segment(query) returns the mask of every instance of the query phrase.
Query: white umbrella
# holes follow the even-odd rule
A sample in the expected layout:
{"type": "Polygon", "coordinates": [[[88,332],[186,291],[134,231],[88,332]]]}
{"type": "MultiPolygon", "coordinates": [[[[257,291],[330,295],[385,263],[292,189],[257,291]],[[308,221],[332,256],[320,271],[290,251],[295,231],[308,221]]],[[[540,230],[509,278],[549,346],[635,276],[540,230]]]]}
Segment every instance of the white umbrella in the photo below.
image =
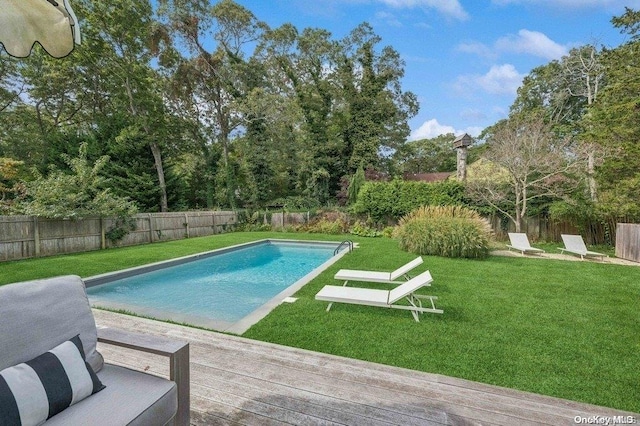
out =
{"type": "Polygon", "coordinates": [[[0,42],[11,56],[24,57],[29,55],[35,42],[37,42],[52,56],[58,58],[68,55],[73,49],[75,44],[80,44],[80,32],[76,16],[67,0],[0,0],[0,42]]]}

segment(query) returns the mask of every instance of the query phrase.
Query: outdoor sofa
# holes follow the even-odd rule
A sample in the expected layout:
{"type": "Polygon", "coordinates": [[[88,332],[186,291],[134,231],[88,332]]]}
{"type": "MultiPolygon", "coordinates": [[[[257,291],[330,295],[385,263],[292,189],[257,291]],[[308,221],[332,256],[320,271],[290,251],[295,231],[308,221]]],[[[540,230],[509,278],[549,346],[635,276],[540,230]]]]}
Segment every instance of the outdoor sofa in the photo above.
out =
{"type": "Polygon", "coordinates": [[[54,278],[11,284],[0,286],[0,420],[0,424],[16,424],[16,411],[21,415],[17,422],[37,424],[46,419],[45,425],[189,425],[189,344],[162,337],[137,334],[111,328],[97,329],[82,279],[77,276],[62,276],[54,278]],[[142,372],[104,362],[102,355],[97,350],[97,341],[170,357],[170,380],[142,372]]]}

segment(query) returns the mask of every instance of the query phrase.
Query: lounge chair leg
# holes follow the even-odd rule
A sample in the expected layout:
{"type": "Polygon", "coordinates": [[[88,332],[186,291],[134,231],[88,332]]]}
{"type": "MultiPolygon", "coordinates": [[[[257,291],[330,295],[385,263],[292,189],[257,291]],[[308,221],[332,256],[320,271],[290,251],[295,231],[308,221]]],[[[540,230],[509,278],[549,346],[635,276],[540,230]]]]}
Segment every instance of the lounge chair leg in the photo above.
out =
{"type": "Polygon", "coordinates": [[[326,312],[328,312],[331,308],[333,303],[331,301],[327,307],[326,312]]]}
{"type": "Polygon", "coordinates": [[[415,311],[411,311],[412,314],[416,322],[419,322],[419,313],[415,311]]]}

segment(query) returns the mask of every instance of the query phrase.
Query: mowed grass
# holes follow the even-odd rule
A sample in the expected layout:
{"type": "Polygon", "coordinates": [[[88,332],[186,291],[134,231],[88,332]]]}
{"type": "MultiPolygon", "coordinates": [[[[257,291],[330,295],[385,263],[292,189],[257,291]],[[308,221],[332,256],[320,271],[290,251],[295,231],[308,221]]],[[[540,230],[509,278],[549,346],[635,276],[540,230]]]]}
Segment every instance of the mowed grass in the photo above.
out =
{"type": "MultiPolygon", "coordinates": [[[[443,315],[423,314],[418,324],[407,311],[335,303],[330,312],[326,312],[326,303],[313,300],[324,284],[341,284],[332,278],[339,268],[382,270],[392,270],[416,256],[398,249],[397,242],[389,239],[352,237],[360,246],[299,291],[293,304],[282,304],[243,335],[249,338],[471,380],[636,412],[640,409],[640,267],[612,265],[588,261],[574,262],[533,258],[491,256],[484,261],[425,257],[425,262],[414,273],[431,270],[435,282],[419,292],[439,296],[437,307],[444,309],[443,315]]],[[[215,236],[82,254],[0,264],[0,283],[71,273],[85,276],[264,238],[324,239],[341,240],[349,237],[308,234],[258,233],[234,233],[215,236]]],[[[352,283],[361,286],[390,288],[382,284],[352,283]]]]}

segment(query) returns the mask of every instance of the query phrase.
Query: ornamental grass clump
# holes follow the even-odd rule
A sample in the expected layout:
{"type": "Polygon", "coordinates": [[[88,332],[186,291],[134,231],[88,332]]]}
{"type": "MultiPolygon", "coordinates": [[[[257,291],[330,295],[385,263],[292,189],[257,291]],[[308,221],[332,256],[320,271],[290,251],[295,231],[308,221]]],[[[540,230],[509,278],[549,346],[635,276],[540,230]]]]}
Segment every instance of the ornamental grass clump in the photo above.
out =
{"type": "Polygon", "coordinates": [[[399,223],[394,232],[394,237],[398,239],[402,250],[423,255],[435,255],[456,258],[485,258],[488,254],[490,241],[492,237],[491,227],[488,221],[480,216],[477,212],[462,206],[421,206],[400,219],[399,223]]]}

